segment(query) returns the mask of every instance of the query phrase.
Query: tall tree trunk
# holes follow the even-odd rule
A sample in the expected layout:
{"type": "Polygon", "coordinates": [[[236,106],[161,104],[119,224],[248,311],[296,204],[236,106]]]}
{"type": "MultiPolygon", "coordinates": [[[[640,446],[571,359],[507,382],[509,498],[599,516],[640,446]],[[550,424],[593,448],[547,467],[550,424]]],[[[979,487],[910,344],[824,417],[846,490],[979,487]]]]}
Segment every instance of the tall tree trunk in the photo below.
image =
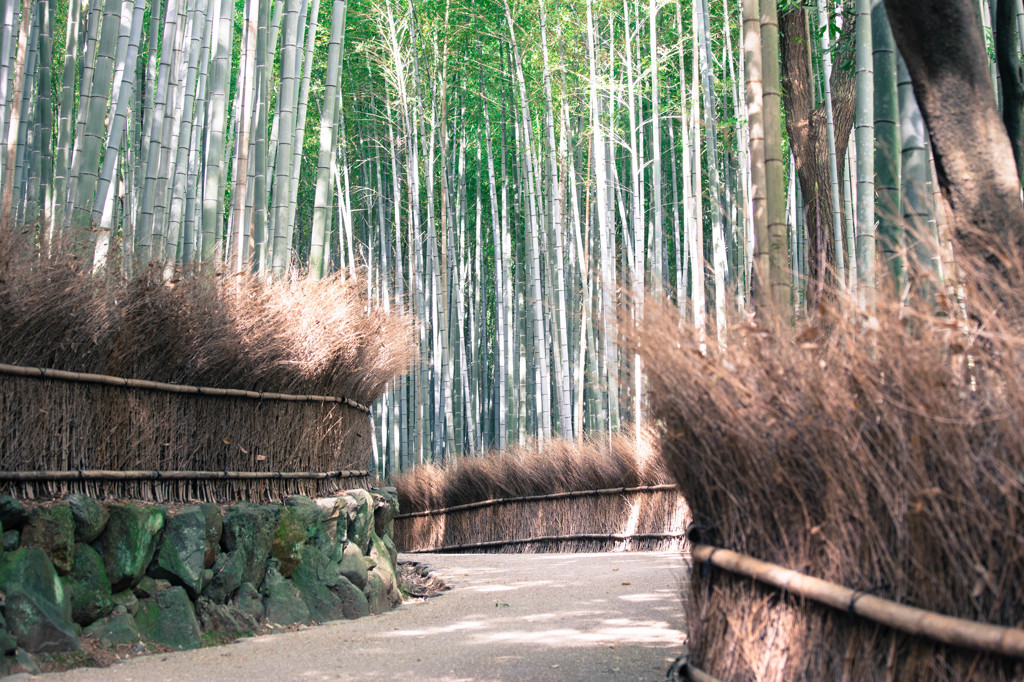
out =
{"type": "MultiPolygon", "coordinates": [[[[783,99],[786,112],[786,126],[806,208],[808,261],[806,311],[813,311],[821,305],[830,306],[840,283],[836,277],[837,261],[843,254],[837,254],[833,213],[830,209],[832,201],[825,103],[815,106],[809,52],[811,40],[806,10],[798,7],[780,13],[783,99]]],[[[848,69],[834,68],[830,80],[837,160],[845,157],[854,121],[855,80],[848,69]]],[[[836,63],[842,64],[853,57],[853,30],[842,31],[833,49],[836,63]]],[[[844,8],[849,9],[850,1],[844,0],[844,8]]]]}
{"type": "Polygon", "coordinates": [[[945,208],[955,236],[965,253],[988,268],[977,273],[978,285],[994,285],[1005,277],[1014,288],[1020,285],[1024,234],[1024,210],[1020,198],[1021,186],[1007,132],[989,90],[985,43],[971,0],[885,0],[895,39],[912,78],[915,95],[928,127],[945,208]]]}

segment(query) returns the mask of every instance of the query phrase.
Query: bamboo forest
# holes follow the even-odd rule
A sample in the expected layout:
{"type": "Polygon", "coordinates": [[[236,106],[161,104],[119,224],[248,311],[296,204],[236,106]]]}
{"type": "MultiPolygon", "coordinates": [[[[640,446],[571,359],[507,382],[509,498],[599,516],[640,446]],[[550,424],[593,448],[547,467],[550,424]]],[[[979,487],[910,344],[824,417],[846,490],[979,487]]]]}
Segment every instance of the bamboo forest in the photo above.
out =
{"type": "MultiPolygon", "coordinates": [[[[369,304],[414,318],[418,358],[374,406],[374,461],[381,474],[515,444],[611,433],[647,418],[645,367],[628,334],[644,315],[644,300],[677,305],[706,346],[728,346],[740,331],[793,325],[836,307],[870,325],[876,304],[948,306],[958,281],[931,140],[881,0],[671,0],[96,0],[0,0],[0,116],[3,225],[25,226],[39,251],[64,241],[97,275],[155,276],[170,284],[194,270],[286,281],[361,278],[369,304]]],[[[970,3],[988,41],[989,72],[982,92],[1002,106],[1020,160],[1020,40],[1024,11],[1020,0],[980,0],[970,3]]]]}

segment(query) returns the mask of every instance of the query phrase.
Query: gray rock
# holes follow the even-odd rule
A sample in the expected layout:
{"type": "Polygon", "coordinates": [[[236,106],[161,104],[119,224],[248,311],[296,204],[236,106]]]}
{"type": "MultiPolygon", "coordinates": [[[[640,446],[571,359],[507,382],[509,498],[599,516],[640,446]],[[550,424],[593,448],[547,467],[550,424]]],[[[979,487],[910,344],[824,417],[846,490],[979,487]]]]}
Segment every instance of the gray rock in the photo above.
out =
{"type": "Polygon", "coordinates": [[[332,539],[322,527],[317,533],[313,540],[313,545],[335,563],[340,563],[343,558],[343,553],[344,547],[342,543],[332,539]]]}
{"type": "Polygon", "coordinates": [[[317,499],[316,503],[322,512],[322,531],[329,540],[342,543],[346,542],[347,528],[347,516],[343,517],[343,511],[347,512],[347,507],[339,497],[317,499]]]}
{"type": "Polygon", "coordinates": [[[83,636],[88,636],[99,640],[102,645],[109,647],[138,642],[140,638],[140,633],[132,615],[125,613],[118,613],[98,621],[83,630],[83,636]]]}
{"type": "Polygon", "coordinates": [[[342,600],[329,589],[336,587],[341,579],[338,565],[330,561],[326,556],[313,546],[307,546],[303,552],[302,558],[291,579],[308,609],[311,618],[319,622],[338,620],[345,617],[342,600]]]}
{"type": "Polygon", "coordinates": [[[130,589],[126,589],[119,592],[113,593],[111,597],[116,609],[119,606],[124,608],[127,613],[134,616],[138,611],[139,601],[136,595],[130,589]]]}
{"type": "Polygon", "coordinates": [[[75,526],[75,539],[79,542],[91,543],[97,539],[105,527],[109,517],[109,512],[97,501],[87,496],[78,493],[67,496],[66,500],[71,508],[75,526]]]}
{"type": "Polygon", "coordinates": [[[376,573],[371,573],[368,577],[368,581],[364,589],[364,594],[366,595],[370,612],[375,615],[387,612],[391,609],[391,605],[383,579],[376,573]]]}
{"type": "Polygon", "coordinates": [[[285,579],[275,567],[269,566],[261,590],[264,597],[264,612],[267,619],[272,623],[283,625],[287,625],[299,623],[310,624],[310,616],[309,611],[298,590],[291,581],[285,579]]]}
{"type": "Polygon", "coordinates": [[[203,575],[207,550],[207,514],[201,505],[193,505],[185,508],[172,516],[166,523],[161,543],[149,572],[152,576],[169,580],[172,584],[184,587],[191,599],[195,599],[201,591],[203,584],[203,575]]]}
{"type": "Polygon", "coordinates": [[[177,649],[190,649],[197,648],[201,645],[199,624],[191,601],[183,587],[176,586],[159,593],[156,597],[143,600],[139,603],[139,609],[134,619],[141,635],[155,642],[177,649]]]}
{"type": "Polygon", "coordinates": [[[50,507],[39,507],[31,511],[28,519],[21,532],[21,546],[26,547],[37,547],[43,550],[51,560],[58,574],[67,575],[71,571],[74,554],[74,522],[70,505],[65,501],[50,507]]]}
{"type": "Polygon", "coordinates": [[[362,589],[366,586],[368,573],[363,554],[355,543],[349,542],[345,547],[342,561],[340,567],[340,573],[359,588],[362,589]]]}
{"type": "Polygon", "coordinates": [[[371,533],[371,541],[370,558],[374,560],[377,564],[373,571],[383,579],[390,600],[393,605],[397,605],[402,601],[396,567],[384,542],[376,533],[371,533]]]}
{"type": "Polygon", "coordinates": [[[266,569],[267,560],[270,556],[274,536],[277,529],[280,509],[277,505],[258,506],[245,503],[230,507],[223,520],[223,532],[221,538],[221,547],[225,552],[242,551],[244,561],[243,582],[249,582],[257,586],[263,582],[266,569]]]}
{"type": "Polygon", "coordinates": [[[28,519],[28,512],[22,504],[12,497],[8,495],[0,495],[0,523],[4,528],[11,529],[20,529],[28,519]]]}
{"type": "Polygon", "coordinates": [[[251,583],[243,582],[239,587],[231,604],[240,611],[258,621],[264,617],[264,611],[263,600],[259,592],[251,583]]]}
{"type": "Polygon", "coordinates": [[[380,538],[393,536],[395,516],[398,512],[398,502],[396,489],[392,487],[386,487],[371,490],[374,501],[374,519],[375,531],[380,538]]]}
{"type": "Polygon", "coordinates": [[[259,626],[257,619],[243,612],[233,605],[218,604],[201,597],[196,604],[196,612],[203,632],[213,632],[236,636],[255,632],[259,626]]]}
{"type": "Polygon", "coordinates": [[[159,507],[144,507],[132,504],[110,506],[108,522],[98,541],[113,591],[119,591],[133,586],[141,578],[152,559],[158,545],[165,522],[166,510],[159,507]]]}
{"type": "Polygon", "coordinates": [[[367,491],[360,489],[346,491],[346,495],[349,499],[348,508],[348,523],[347,536],[350,541],[356,543],[364,554],[368,553],[370,540],[369,536],[374,526],[374,500],[367,491]]]}
{"type": "Polygon", "coordinates": [[[55,652],[80,650],[81,646],[71,620],[71,606],[52,564],[43,551],[37,548],[25,548],[6,554],[0,560],[0,583],[6,596],[4,614],[10,631],[16,638],[19,646],[31,652],[55,652]]]}
{"type": "Polygon", "coordinates": [[[213,575],[203,590],[203,595],[212,601],[218,603],[225,603],[242,583],[245,570],[245,555],[242,550],[237,549],[232,552],[220,554],[213,568],[213,575]]]}
{"type": "Polygon", "coordinates": [[[2,539],[2,547],[3,551],[14,551],[18,549],[20,545],[20,532],[16,530],[7,530],[3,532],[2,539]]]}
{"type": "Polygon", "coordinates": [[[111,589],[102,557],[89,545],[77,542],[74,547],[74,559],[72,572],[62,581],[70,599],[72,620],[81,625],[87,625],[109,614],[114,606],[111,589]]]}
{"type": "Polygon", "coordinates": [[[338,596],[342,603],[343,612],[346,618],[350,619],[354,619],[369,615],[370,611],[366,596],[363,591],[358,588],[348,580],[342,576],[336,586],[331,589],[334,594],[338,596]]]}

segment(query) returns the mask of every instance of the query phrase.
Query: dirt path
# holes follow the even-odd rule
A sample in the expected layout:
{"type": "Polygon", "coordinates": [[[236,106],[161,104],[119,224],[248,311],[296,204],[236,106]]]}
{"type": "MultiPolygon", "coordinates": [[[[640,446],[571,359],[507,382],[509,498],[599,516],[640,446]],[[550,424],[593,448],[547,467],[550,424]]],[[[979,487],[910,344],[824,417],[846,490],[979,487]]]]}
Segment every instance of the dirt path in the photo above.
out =
{"type": "Polygon", "coordinates": [[[107,682],[115,680],[391,680],[472,681],[499,680],[662,680],[671,661],[682,651],[683,621],[680,598],[684,563],[677,553],[559,555],[420,555],[409,557],[430,565],[455,587],[444,595],[405,605],[389,614],[243,640],[227,646],[138,658],[104,669],[83,669],[46,677],[50,679],[107,682]]]}

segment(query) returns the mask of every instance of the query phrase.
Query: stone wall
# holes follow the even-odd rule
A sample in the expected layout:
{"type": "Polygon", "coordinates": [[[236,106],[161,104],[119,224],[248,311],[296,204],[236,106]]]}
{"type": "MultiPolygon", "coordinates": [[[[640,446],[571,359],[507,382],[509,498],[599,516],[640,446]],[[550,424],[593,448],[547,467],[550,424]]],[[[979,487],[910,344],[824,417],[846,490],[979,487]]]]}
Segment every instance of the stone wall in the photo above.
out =
{"type": "Polygon", "coordinates": [[[85,495],[70,495],[58,503],[28,509],[12,497],[0,496],[2,551],[0,555],[0,675],[18,664],[31,668],[32,654],[81,651],[85,640],[104,648],[135,647],[186,649],[261,631],[269,627],[316,623],[385,612],[401,601],[396,568],[397,551],[392,540],[397,498],[393,489],[351,490],[339,496],[314,500],[300,496],[289,497],[282,506],[240,503],[222,508],[211,504],[197,504],[170,511],[167,507],[125,503],[104,505],[85,495]]]}

